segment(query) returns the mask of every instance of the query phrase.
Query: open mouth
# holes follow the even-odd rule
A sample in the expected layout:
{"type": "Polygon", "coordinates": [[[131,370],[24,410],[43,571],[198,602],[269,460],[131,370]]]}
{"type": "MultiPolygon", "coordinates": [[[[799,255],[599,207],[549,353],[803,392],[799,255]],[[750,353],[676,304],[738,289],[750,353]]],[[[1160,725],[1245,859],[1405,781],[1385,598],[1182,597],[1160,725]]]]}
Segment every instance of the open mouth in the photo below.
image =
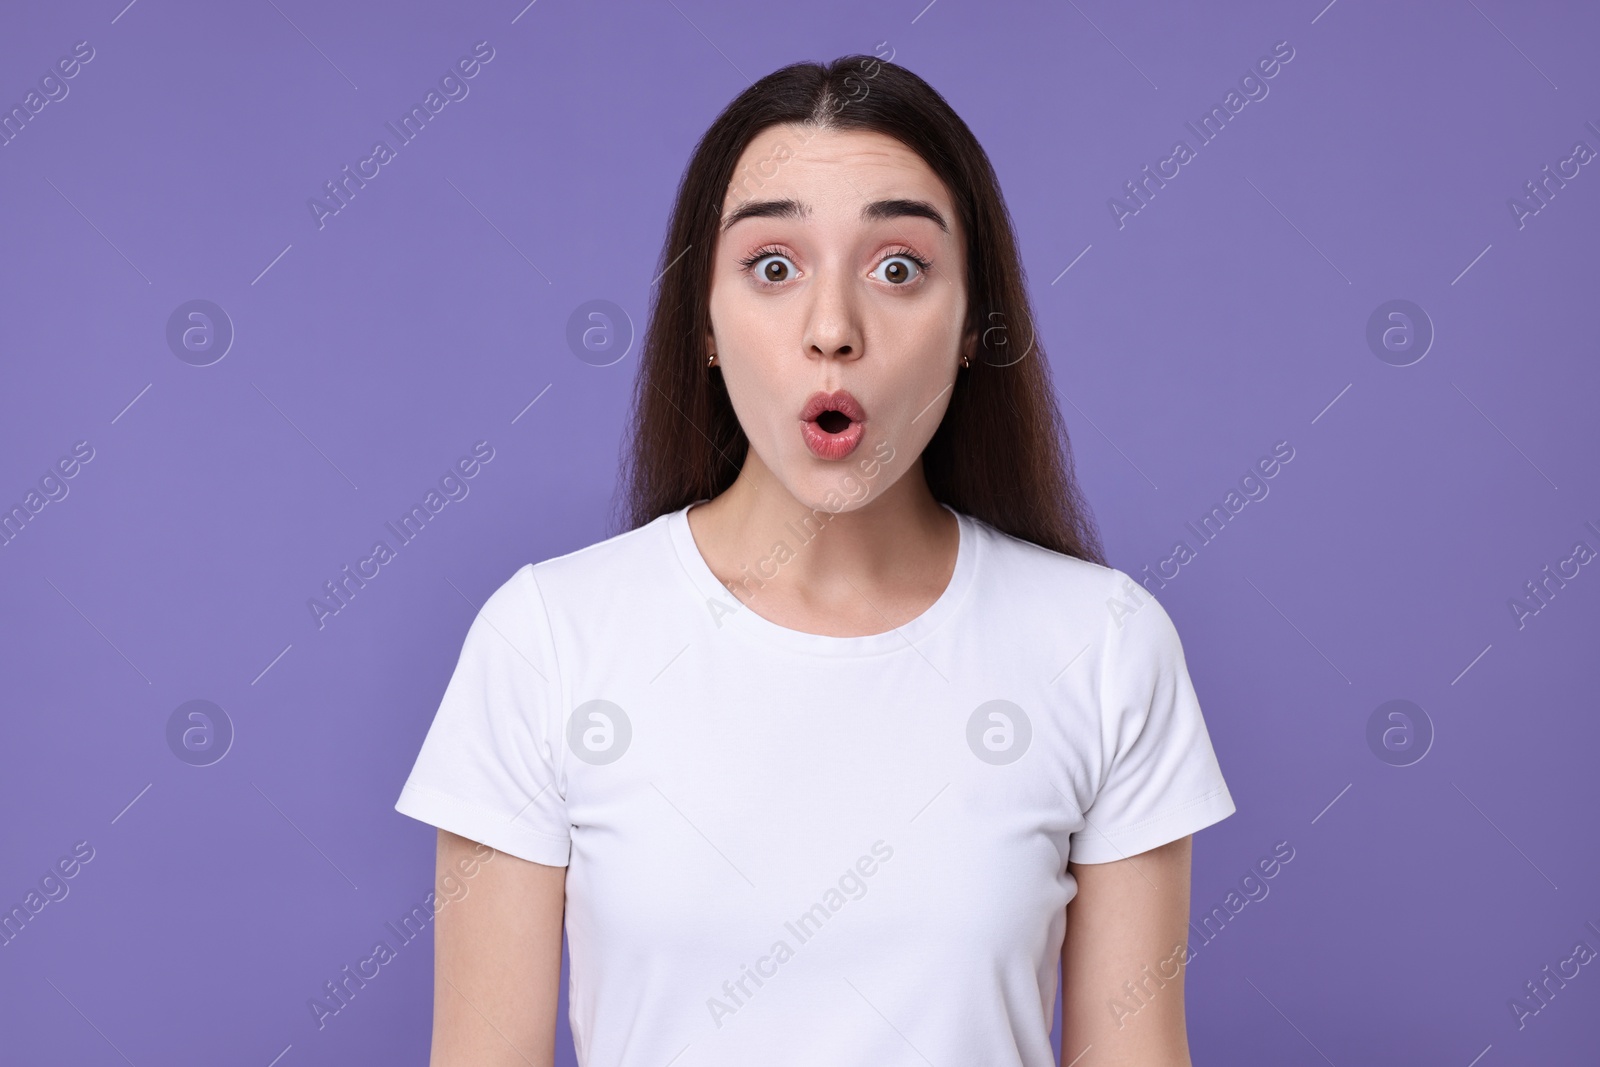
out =
{"type": "Polygon", "coordinates": [[[836,434],[841,432],[851,425],[853,420],[847,415],[834,409],[828,409],[819,414],[814,421],[825,433],[836,434]]]}
{"type": "Polygon", "coordinates": [[[800,412],[802,436],[811,452],[819,458],[827,460],[841,459],[850,454],[860,443],[864,435],[865,411],[858,401],[844,389],[830,393],[814,392],[800,412]]]}

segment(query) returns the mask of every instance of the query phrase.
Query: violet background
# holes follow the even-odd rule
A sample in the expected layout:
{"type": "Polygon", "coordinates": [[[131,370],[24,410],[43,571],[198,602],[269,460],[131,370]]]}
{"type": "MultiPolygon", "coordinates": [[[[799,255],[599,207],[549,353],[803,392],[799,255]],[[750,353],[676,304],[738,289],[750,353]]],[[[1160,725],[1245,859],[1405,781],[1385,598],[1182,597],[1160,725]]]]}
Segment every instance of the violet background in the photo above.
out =
{"type": "MultiPolygon", "coordinates": [[[[81,39],[96,55],[1,153],[0,504],[9,509],[80,439],[95,456],[0,554],[5,689],[0,906],[9,910],[80,839],[96,856],[0,953],[0,1060],[21,1063],[426,1064],[430,1029],[432,927],[319,1030],[307,1004],[431,889],[434,831],[391,810],[478,605],[518,567],[606,538],[637,349],[585,362],[565,340],[575,308],[608,299],[642,330],[671,196],[696,138],[748,81],[795,60],[890,52],[945,94],[991,154],[1015,219],[1078,466],[1116,567],[1140,573],[1282,439],[1295,458],[1158,596],[1176,621],[1238,814],[1196,836],[1192,901],[1198,919],[1282,840],[1296,856],[1190,963],[1186,998],[1196,1064],[1593,1064],[1600,976],[1587,966],[1520,1030],[1507,1003],[1582,940],[1600,949],[1595,696],[1600,576],[1588,565],[1520,629],[1507,603],[1580,540],[1600,549],[1594,309],[1600,164],[1588,164],[1520,229],[1507,202],[1581,140],[1600,150],[1600,12],[1557,3],[1074,5],[619,3],[113,3],[14,9],[0,38],[0,107],[11,108],[81,39]],[[306,204],[480,40],[496,50],[469,88],[320,230],[306,204]],[[306,604],[481,439],[496,457],[348,606],[319,630],[306,604]],[[1106,204],[1283,39],[1295,56],[1195,159],[1120,230],[1106,204]],[[178,359],[164,336],[173,311],[194,298],[219,304],[237,333],[225,357],[203,368],[178,359]],[[168,717],[194,698],[219,704],[237,733],[219,763],[188,766],[167,745],[168,717]],[[1397,297],[1421,305],[1437,334],[1420,362],[1391,366],[1365,340],[1373,310],[1397,297]],[[1423,760],[1394,767],[1367,745],[1368,718],[1394,698],[1416,702],[1436,734],[1423,760]]],[[[573,1063],[563,1001],[558,1063],[573,1063]]]]}

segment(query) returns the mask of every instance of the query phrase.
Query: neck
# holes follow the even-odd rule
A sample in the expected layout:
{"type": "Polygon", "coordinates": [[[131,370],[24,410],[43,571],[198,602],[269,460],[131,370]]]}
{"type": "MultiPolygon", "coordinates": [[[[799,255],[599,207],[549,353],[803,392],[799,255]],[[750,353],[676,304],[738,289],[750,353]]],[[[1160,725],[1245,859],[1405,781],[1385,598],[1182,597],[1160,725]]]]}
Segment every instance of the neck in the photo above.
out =
{"type": "MultiPolygon", "coordinates": [[[[844,482],[835,494],[813,501],[796,499],[751,450],[738,478],[725,492],[690,513],[707,561],[722,582],[743,582],[737,589],[741,599],[751,599],[749,576],[760,573],[761,591],[774,590],[784,598],[797,595],[825,600],[891,584],[918,584],[928,575],[947,576],[958,535],[954,517],[941,506],[929,490],[920,457],[887,488],[858,506],[844,488],[876,487],[860,476],[844,482]],[[788,551],[774,551],[781,543],[788,551]]],[[[892,471],[879,470],[879,480],[892,471]]]]}

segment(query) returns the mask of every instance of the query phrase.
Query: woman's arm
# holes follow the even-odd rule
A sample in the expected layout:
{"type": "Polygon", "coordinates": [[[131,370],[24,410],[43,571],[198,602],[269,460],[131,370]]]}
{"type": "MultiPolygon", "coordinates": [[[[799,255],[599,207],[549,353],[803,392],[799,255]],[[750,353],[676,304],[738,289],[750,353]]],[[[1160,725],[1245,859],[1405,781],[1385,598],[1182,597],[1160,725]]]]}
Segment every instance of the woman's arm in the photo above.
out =
{"type": "Polygon", "coordinates": [[[1183,985],[1190,893],[1191,836],[1122,860],[1093,864],[1068,864],[1077,884],[1077,894],[1067,907],[1067,930],[1062,952],[1063,1012],[1062,1064],[1077,1067],[1191,1067],[1185,1025],[1183,985]]]}
{"type": "Polygon", "coordinates": [[[549,1067],[553,1066],[562,942],[566,868],[538,864],[495,850],[483,861],[483,845],[441,829],[438,834],[437,873],[441,885],[447,873],[466,883],[465,893],[436,911],[434,1017],[430,1067],[549,1067]],[[474,874],[462,880],[458,861],[479,858],[474,874]]]}

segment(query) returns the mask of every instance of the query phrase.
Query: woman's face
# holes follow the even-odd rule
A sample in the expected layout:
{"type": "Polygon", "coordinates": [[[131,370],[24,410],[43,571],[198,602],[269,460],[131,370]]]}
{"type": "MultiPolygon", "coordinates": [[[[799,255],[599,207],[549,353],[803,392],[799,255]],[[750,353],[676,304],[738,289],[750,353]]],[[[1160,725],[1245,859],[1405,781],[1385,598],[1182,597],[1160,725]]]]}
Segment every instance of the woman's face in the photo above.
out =
{"type": "Polygon", "coordinates": [[[722,207],[711,285],[709,353],[713,351],[755,463],[806,506],[846,511],[880,495],[913,465],[942,420],[963,354],[971,357],[976,334],[961,334],[966,320],[965,239],[945,185],[917,155],[898,140],[872,131],[836,131],[786,125],[767,128],[742,154],[722,207]],[[841,390],[854,399],[832,398],[842,410],[809,418],[808,400],[841,390]]]}

